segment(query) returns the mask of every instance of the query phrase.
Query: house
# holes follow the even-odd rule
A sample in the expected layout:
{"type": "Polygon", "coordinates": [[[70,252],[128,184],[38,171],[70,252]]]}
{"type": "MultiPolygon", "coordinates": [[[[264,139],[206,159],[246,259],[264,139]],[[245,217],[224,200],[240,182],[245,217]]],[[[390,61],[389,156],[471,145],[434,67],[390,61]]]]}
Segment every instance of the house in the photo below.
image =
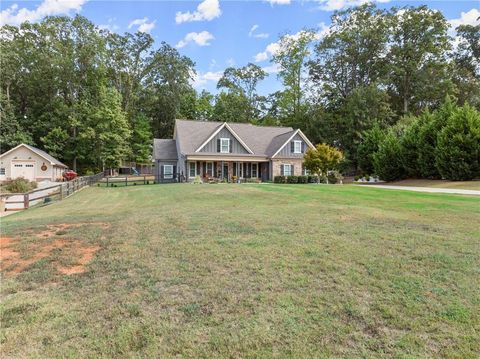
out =
{"type": "Polygon", "coordinates": [[[21,177],[33,181],[46,181],[44,180],[54,181],[62,178],[62,174],[68,167],[44,151],[26,144],[21,144],[0,155],[0,181],[10,180],[21,177]]]}
{"type": "Polygon", "coordinates": [[[303,166],[303,159],[306,149],[314,147],[301,130],[288,127],[256,126],[251,124],[202,121],[176,120],[175,125],[173,139],[154,139],[154,145],[155,175],[157,183],[181,181],[191,181],[197,176],[206,179],[212,178],[229,181],[236,179],[254,178],[263,181],[271,180],[278,175],[300,175],[305,173],[303,166]]]}

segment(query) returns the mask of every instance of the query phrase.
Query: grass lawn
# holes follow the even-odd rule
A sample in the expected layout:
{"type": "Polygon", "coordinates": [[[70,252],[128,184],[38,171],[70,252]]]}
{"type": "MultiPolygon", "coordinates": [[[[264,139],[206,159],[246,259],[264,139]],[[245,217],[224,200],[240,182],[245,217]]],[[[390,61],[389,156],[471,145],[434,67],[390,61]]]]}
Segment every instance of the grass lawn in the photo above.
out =
{"type": "Polygon", "coordinates": [[[157,357],[251,357],[366,357],[404,358],[425,357],[479,358],[480,347],[480,200],[474,197],[362,188],[355,186],[296,185],[200,185],[175,184],[109,188],[88,188],[61,202],[2,218],[2,258],[0,357],[157,357]]]}

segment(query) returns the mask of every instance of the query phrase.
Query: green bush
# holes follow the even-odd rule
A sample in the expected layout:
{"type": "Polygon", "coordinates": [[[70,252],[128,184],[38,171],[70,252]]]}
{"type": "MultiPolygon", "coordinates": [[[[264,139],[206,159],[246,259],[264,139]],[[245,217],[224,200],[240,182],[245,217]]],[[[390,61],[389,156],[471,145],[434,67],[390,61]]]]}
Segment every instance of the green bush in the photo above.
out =
{"type": "Polygon", "coordinates": [[[274,183],[286,183],[286,177],[284,176],[275,176],[274,179],[274,183]]]}
{"type": "Polygon", "coordinates": [[[329,171],[328,176],[327,174],[328,183],[332,184],[341,183],[341,182],[343,179],[343,177],[341,173],[337,171],[329,171]]]}
{"type": "Polygon", "coordinates": [[[319,181],[319,180],[318,176],[314,175],[310,175],[306,176],[308,177],[308,183],[318,183],[319,181]]]}
{"type": "Polygon", "coordinates": [[[451,180],[470,180],[480,175],[480,113],[470,106],[466,105],[457,110],[449,119],[438,135],[437,144],[435,151],[435,160],[438,170],[442,177],[451,180]]]}
{"type": "Polygon", "coordinates": [[[12,193],[23,193],[28,192],[36,188],[37,188],[37,183],[33,181],[28,181],[30,180],[22,178],[18,178],[13,180],[8,181],[6,185],[5,186],[6,190],[12,193]]]}
{"type": "Polygon", "coordinates": [[[393,133],[388,133],[380,145],[378,151],[373,156],[375,173],[382,179],[386,181],[393,181],[404,177],[404,170],[401,155],[401,146],[399,140],[393,133]]]}
{"type": "Polygon", "coordinates": [[[357,151],[357,159],[358,165],[363,172],[370,173],[374,173],[374,162],[373,157],[374,153],[378,151],[379,146],[385,138],[385,132],[376,126],[371,129],[362,133],[362,141],[359,145],[357,151]]]}
{"type": "Polygon", "coordinates": [[[298,182],[298,176],[292,175],[291,176],[287,176],[286,181],[288,182],[286,183],[293,184],[297,184],[298,182]]]}
{"type": "Polygon", "coordinates": [[[308,177],[306,176],[298,176],[298,183],[300,184],[304,184],[308,183],[308,177]]]}

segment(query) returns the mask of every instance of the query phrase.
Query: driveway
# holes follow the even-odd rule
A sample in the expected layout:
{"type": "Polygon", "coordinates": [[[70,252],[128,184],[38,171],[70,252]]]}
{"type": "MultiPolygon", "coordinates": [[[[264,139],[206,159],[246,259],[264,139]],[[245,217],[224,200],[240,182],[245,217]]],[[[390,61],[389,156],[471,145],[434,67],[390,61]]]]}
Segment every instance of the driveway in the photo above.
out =
{"type": "Polygon", "coordinates": [[[380,188],[384,189],[403,190],[419,192],[434,193],[460,194],[465,195],[471,195],[480,196],[480,191],[478,190],[455,189],[451,188],[440,188],[422,187],[406,186],[384,185],[379,185],[372,184],[368,185],[356,185],[359,186],[369,188],[380,188]]]}

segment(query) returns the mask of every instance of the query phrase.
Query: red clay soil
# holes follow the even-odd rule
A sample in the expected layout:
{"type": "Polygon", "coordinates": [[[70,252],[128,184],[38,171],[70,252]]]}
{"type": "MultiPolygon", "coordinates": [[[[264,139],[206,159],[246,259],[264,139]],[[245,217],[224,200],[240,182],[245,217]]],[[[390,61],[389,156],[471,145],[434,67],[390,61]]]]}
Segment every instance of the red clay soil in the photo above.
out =
{"type": "MultiPolygon", "coordinates": [[[[11,247],[21,242],[22,238],[0,237],[0,270],[8,275],[17,275],[39,260],[49,257],[52,252],[56,249],[62,248],[61,256],[76,260],[75,264],[68,267],[57,265],[57,270],[64,275],[68,275],[86,272],[86,267],[92,260],[95,253],[101,248],[97,246],[85,246],[77,241],[70,241],[60,238],[50,241],[40,242],[32,246],[31,254],[21,259],[20,253],[11,247]]],[[[46,239],[56,235],[60,236],[66,233],[59,232],[73,227],[77,227],[85,225],[100,225],[106,229],[109,225],[105,223],[77,223],[73,224],[63,223],[65,224],[47,225],[47,229],[34,234],[38,239],[46,239]]]]}

